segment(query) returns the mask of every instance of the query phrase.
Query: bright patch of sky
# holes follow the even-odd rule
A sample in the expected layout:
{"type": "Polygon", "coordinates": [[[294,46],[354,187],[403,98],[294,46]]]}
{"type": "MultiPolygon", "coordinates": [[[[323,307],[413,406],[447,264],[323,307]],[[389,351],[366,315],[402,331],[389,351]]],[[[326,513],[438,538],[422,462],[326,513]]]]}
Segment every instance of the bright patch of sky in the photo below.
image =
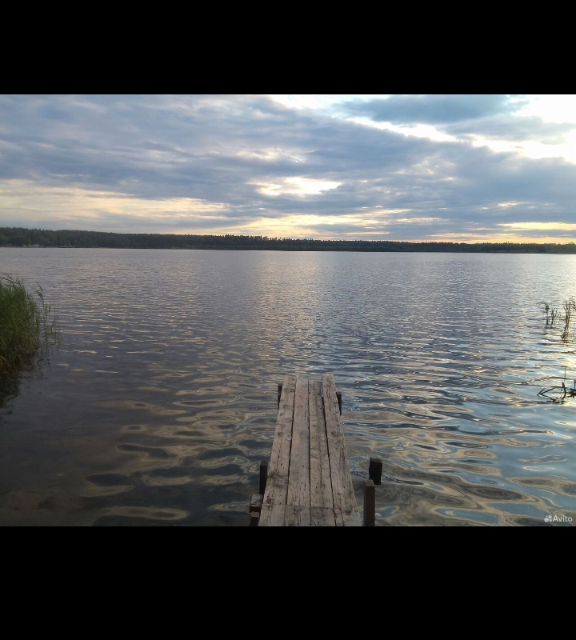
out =
{"type": "Polygon", "coordinates": [[[259,193],[271,196],[278,196],[288,194],[298,195],[304,197],[308,195],[316,195],[337,188],[341,183],[332,181],[311,179],[300,177],[289,177],[281,179],[277,182],[261,183],[257,182],[251,183],[258,187],[259,193]]]}
{"type": "MultiPolygon", "coordinates": [[[[386,100],[390,95],[282,95],[270,96],[289,108],[319,110],[333,117],[351,121],[369,127],[397,132],[407,136],[413,136],[438,141],[458,141],[461,137],[446,133],[436,126],[422,123],[414,124],[394,124],[390,122],[377,122],[367,117],[348,115],[341,107],[342,103],[354,100],[369,102],[376,99],[386,100]]],[[[485,146],[497,152],[515,152],[530,158],[538,159],[550,157],[560,157],[576,164],[576,130],[565,135],[565,141],[560,144],[554,144],[531,140],[516,141],[508,140],[504,137],[496,139],[479,134],[467,134],[474,146],[485,146]]],[[[564,124],[569,123],[576,125],[576,95],[528,95],[521,98],[510,97],[510,105],[520,103],[513,116],[520,119],[532,116],[541,118],[543,122],[564,124]]]]}

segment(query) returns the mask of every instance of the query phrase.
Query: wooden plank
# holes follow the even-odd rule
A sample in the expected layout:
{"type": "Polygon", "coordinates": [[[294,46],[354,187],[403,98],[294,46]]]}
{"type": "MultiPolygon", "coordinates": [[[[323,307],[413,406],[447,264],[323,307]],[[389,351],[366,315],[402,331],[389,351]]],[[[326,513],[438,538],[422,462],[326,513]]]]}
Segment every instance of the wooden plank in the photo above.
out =
{"type": "Polygon", "coordinates": [[[335,517],[333,508],[311,507],[310,512],[310,526],[335,526],[335,517]]]}
{"type": "Polygon", "coordinates": [[[333,508],[332,488],[330,474],[330,466],[326,433],[326,427],[324,417],[321,382],[309,382],[310,442],[310,507],[333,508]]]}
{"type": "Polygon", "coordinates": [[[294,408],[294,400],[296,384],[296,376],[285,376],[281,401],[278,413],[277,422],[270,461],[268,467],[268,472],[264,500],[264,504],[286,504],[286,499],[288,484],[294,408]]]}
{"type": "Polygon", "coordinates": [[[260,516],[259,526],[284,526],[285,522],[285,513],[286,505],[263,504],[260,516]]]}
{"type": "Polygon", "coordinates": [[[285,526],[310,526],[310,507],[308,506],[286,505],[285,514],[285,526]]]}
{"type": "MultiPolygon", "coordinates": [[[[310,432],[308,386],[308,381],[298,375],[296,385],[292,439],[292,445],[290,456],[289,480],[286,505],[295,506],[309,509],[310,505],[310,432]]],[[[287,525],[288,523],[288,512],[287,510],[287,525]]]]}
{"type": "Polygon", "coordinates": [[[336,394],[334,374],[324,374],[322,377],[327,439],[330,458],[330,467],[336,526],[360,526],[361,522],[357,509],[346,451],[345,441],[336,394]]]}
{"type": "Polygon", "coordinates": [[[334,507],[334,514],[336,526],[361,526],[361,518],[358,512],[357,507],[346,509],[334,507]]]}
{"type": "Polygon", "coordinates": [[[260,526],[273,526],[277,522],[279,517],[276,511],[263,508],[268,505],[282,505],[282,521],[284,517],[284,507],[286,503],[289,476],[290,456],[294,408],[294,401],[296,385],[296,376],[286,376],[283,383],[282,395],[279,408],[275,434],[269,466],[262,511],[260,521],[260,526]]]}

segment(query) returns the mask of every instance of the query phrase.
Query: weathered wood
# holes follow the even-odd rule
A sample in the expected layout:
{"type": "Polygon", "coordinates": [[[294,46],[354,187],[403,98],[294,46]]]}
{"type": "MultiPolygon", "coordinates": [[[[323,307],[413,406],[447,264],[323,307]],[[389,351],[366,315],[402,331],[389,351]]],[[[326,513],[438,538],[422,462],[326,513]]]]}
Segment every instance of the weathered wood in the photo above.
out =
{"type": "Polygon", "coordinates": [[[310,526],[335,526],[335,517],[333,508],[311,507],[310,510],[310,526]]]}
{"type": "Polygon", "coordinates": [[[262,510],[260,516],[260,526],[285,526],[285,513],[286,505],[282,504],[281,505],[275,504],[264,504],[262,506],[262,510]]]}
{"type": "Polygon", "coordinates": [[[378,459],[374,458],[370,458],[369,467],[369,478],[373,481],[375,485],[381,485],[382,469],[382,461],[378,459]]]}
{"type": "Polygon", "coordinates": [[[330,466],[336,526],[360,526],[360,517],[358,513],[347,457],[343,429],[340,417],[333,374],[324,374],[322,378],[324,406],[328,447],[330,459],[330,466]]]}
{"type": "Polygon", "coordinates": [[[285,376],[281,400],[278,412],[277,422],[268,473],[260,524],[268,526],[273,525],[271,518],[276,522],[277,516],[276,511],[264,509],[265,505],[280,505],[284,508],[286,502],[288,486],[294,405],[296,382],[296,376],[285,376]]]}
{"type": "Polygon", "coordinates": [[[260,513],[258,512],[251,512],[250,526],[257,526],[259,525],[260,513]]]}
{"type": "Polygon", "coordinates": [[[309,523],[310,493],[310,429],[308,381],[298,375],[296,383],[292,445],[290,456],[289,481],[286,505],[299,508],[298,510],[286,509],[286,525],[309,523]],[[302,511],[307,510],[307,514],[302,511]]]}
{"type": "Polygon", "coordinates": [[[285,526],[310,526],[310,506],[289,505],[286,505],[285,516],[285,526]]]}
{"type": "Polygon", "coordinates": [[[326,435],[326,429],[323,406],[321,382],[309,382],[310,442],[310,507],[333,508],[332,486],[330,475],[330,465],[326,435]]]}
{"type": "Polygon", "coordinates": [[[249,511],[252,512],[256,512],[260,513],[261,511],[263,500],[263,495],[261,494],[253,494],[251,499],[249,511]]]}
{"type": "Polygon", "coordinates": [[[336,526],[361,526],[361,517],[358,511],[357,507],[344,509],[336,507],[334,507],[334,512],[335,522],[336,526]]]}
{"type": "Polygon", "coordinates": [[[279,395],[278,415],[272,452],[266,475],[266,464],[262,463],[260,469],[260,489],[264,494],[262,500],[260,495],[253,496],[250,509],[252,513],[260,513],[259,526],[359,526],[361,521],[356,502],[347,458],[345,440],[340,416],[342,397],[336,390],[333,374],[325,374],[321,382],[309,382],[301,376],[286,376],[278,389],[279,395]]]}
{"type": "Polygon", "coordinates": [[[268,461],[261,461],[260,464],[259,487],[259,493],[263,495],[265,492],[266,485],[268,472],[268,461]]]}
{"type": "Polygon", "coordinates": [[[375,526],[375,483],[370,479],[365,483],[364,492],[364,526],[375,526]]]}

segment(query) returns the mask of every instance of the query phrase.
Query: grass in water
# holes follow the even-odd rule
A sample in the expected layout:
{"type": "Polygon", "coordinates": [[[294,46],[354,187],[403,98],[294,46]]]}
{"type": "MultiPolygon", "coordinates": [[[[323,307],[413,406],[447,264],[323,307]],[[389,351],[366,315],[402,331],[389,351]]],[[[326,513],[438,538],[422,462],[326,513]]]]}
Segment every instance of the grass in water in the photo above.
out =
{"type": "Polygon", "coordinates": [[[573,297],[568,300],[565,300],[563,304],[565,311],[564,320],[565,324],[563,333],[561,337],[565,341],[569,340],[570,333],[570,325],[572,317],[572,312],[576,310],[576,302],[573,297]]]}
{"type": "Polygon", "coordinates": [[[0,277],[0,405],[4,396],[11,394],[21,372],[31,369],[47,355],[50,347],[60,344],[60,334],[56,318],[50,305],[45,302],[42,288],[38,285],[33,293],[29,292],[21,281],[10,276],[0,277]]]}
{"type": "MultiPolygon", "coordinates": [[[[563,301],[564,314],[559,313],[558,309],[546,302],[540,302],[544,307],[544,311],[546,318],[545,330],[554,329],[555,323],[559,323],[558,331],[561,327],[561,321],[564,325],[560,338],[565,343],[571,342],[576,337],[571,329],[572,320],[576,319],[576,300],[573,296],[563,301]]],[[[563,403],[566,398],[576,398],[576,378],[573,382],[572,388],[567,386],[566,367],[564,378],[561,382],[561,385],[557,385],[541,390],[538,395],[549,399],[554,402],[563,403]]]]}
{"type": "Polygon", "coordinates": [[[558,311],[557,308],[553,307],[547,302],[538,303],[544,305],[544,311],[546,315],[546,328],[552,328],[558,315],[558,311]]]}
{"type": "Polygon", "coordinates": [[[561,336],[562,341],[567,342],[570,338],[571,332],[570,332],[572,320],[576,317],[576,299],[572,297],[563,302],[564,311],[564,315],[560,314],[557,308],[546,302],[541,302],[540,304],[544,305],[544,310],[546,317],[545,329],[549,329],[553,328],[557,320],[564,322],[564,327],[561,336]]]}

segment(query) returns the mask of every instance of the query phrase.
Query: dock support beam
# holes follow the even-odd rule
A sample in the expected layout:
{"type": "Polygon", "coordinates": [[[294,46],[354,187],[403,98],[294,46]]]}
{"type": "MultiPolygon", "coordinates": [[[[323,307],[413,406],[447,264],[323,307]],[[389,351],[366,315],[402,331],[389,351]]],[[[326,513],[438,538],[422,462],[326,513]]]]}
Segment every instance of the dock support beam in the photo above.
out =
{"type": "Polygon", "coordinates": [[[373,481],[375,485],[381,485],[382,469],[382,464],[381,460],[374,458],[370,458],[369,467],[369,478],[373,481]]]}
{"type": "Polygon", "coordinates": [[[375,486],[373,480],[369,480],[365,483],[364,498],[364,526],[375,526],[375,486]]]}
{"type": "Polygon", "coordinates": [[[260,464],[259,490],[259,494],[264,495],[266,486],[268,471],[268,461],[261,461],[260,464]]]}
{"type": "Polygon", "coordinates": [[[250,524],[250,526],[258,526],[260,517],[260,513],[258,512],[253,512],[249,515],[251,515],[250,524]]]}
{"type": "Polygon", "coordinates": [[[253,494],[250,503],[249,511],[250,513],[254,512],[261,513],[262,506],[263,502],[263,494],[253,494]]]}
{"type": "Polygon", "coordinates": [[[283,385],[282,384],[278,384],[278,408],[279,408],[282,392],[283,385]]]}

